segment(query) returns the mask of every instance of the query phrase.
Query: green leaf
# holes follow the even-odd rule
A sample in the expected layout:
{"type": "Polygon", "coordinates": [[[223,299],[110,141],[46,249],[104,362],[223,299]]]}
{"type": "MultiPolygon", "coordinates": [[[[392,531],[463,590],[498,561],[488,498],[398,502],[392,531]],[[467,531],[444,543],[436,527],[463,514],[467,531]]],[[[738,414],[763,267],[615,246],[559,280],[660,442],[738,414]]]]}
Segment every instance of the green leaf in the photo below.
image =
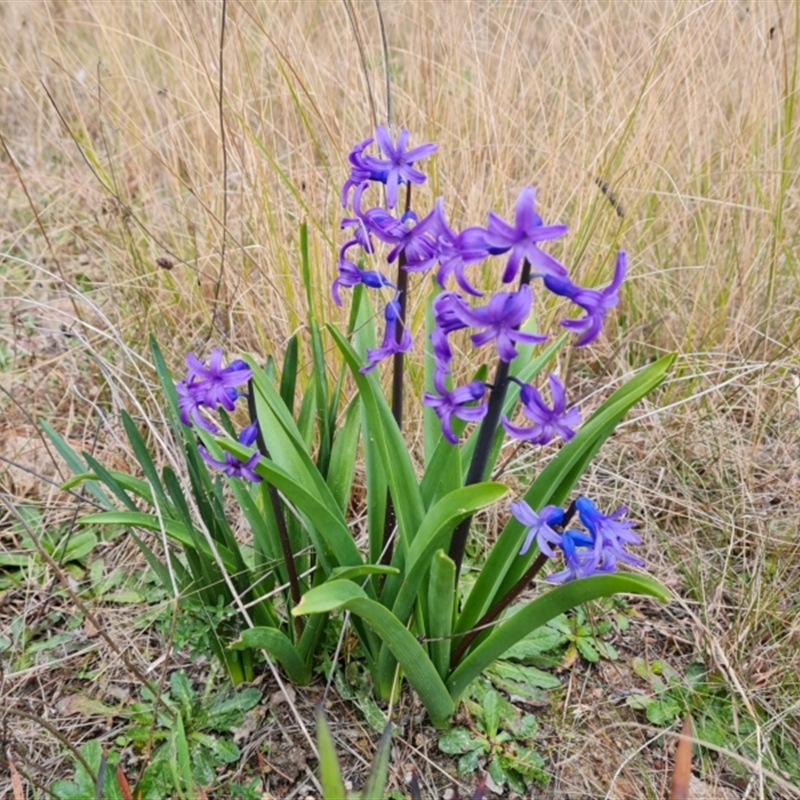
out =
{"type": "Polygon", "coordinates": [[[631,573],[594,576],[579,580],[548,590],[541,596],[525,606],[492,630],[490,634],[466,656],[453,672],[446,684],[454,701],[458,700],[471,682],[493,662],[530,632],[545,624],[557,615],[591,600],[623,593],[650,595],[667,603],[670,597],[668,590],[652,578],[631,573]]]}
{"type": "MultiPolygon", "coordinates": [[[[393,616],[404,622],[408,619],[417,600],[436,551],[446,546],[454,528],[459,522],[477,510],[495,502],[507,493],[508,489],[502,484],[488,482],[460,488],[439,500],[426,514],[419,531],[409,549],[401,576],[388,576],[380,601],[387,607],[391,606],[393,616]]],[[[378,675],[382,681],[389,681],[395,669],[388,645],[385,641],[378,659],[378,675]]]]}
{"type": "Polygon", "coordinates": [[[279,394],[290,415],[293,411],[298,367],[298,338],[296,333],[288,341],[285,349],[280,382],[279,394]]]}
{"type": "Polygon", "coordinates": [[[590,640],[579,637],[575,642],[576,647],[583,658],[591,663],[597,663],[600,659],[600,655],[590,640]]]}
{"type": "Polygon", "coordinates": [[[337,756],[333,737],[321,707],[317,707],[316,713],[317,729],[317,745],[319,754],[320,781],[322,786],[323,800],[347,800],[346,793],[337,756]]]}
{"type": "MultiPolygon", "coordinates": [[[[322,498],[314,491],[315,487],[294,478],[269,459],[260,458],[255,471],[287,497],[292,505],[307,518],[311,524],[307,530],[328,573],[335,566],[353,566],[363,564],[362,557],[340,510],[325,485],[325,494],[322,498]]],[[[218,443],[225,449],[240,458],[249,457],[249,449],[232,440],[222,440],[218,443]]]]}
{"type": "Polygon", "coordinates": [[[564,635],[550,626],[543,626],[530,633],[508,650],[504,655],[504,659],[524,660],[535,658],[554,649],[563,643],[565,639],[564,635]]]}
{"type": "Polygon", "coordinates": [[[456,594],[456,573],[455,562],[441,549],[434,556],[431,568],[428,590],[428,621],[427,634],[430,639],[429,650],[431,659],[439,675],[444,679],[449,672],[452,641],[450,637],[454,620],[454,606],[456,594]]]}
{"type": "Polygon", "coordinates": [[[367,597],[363,590],[353,582],[337,580],[328,582],[306,593],[292,612],[293,615],[329,612],[338,609],[348,610],[362,618],[380,637],[390,650],[403,669],[409,682],[419,695],[435,726],[444,726],[454,707],[442,681],[423,648],[406,627],[383,606],[367,597]]]}
{"type": "Polygon", "coordinates": [[[361,794],[362,800],[370,800],[374,798],[383,798],[387,781],[393,724],[389,722],[385,727],[377,748],[372,768],[361,794]]]}
{"type": "Polygon", "coordinates": [[[474,748],[475,744],[474,740],[470,732],[464,728],[454,728],[445,732],[440,736],[438,744],[439,750],[444,753],[450,755],[454,755],[466,753],[474,748]]]}
{"type": "Polygon", "coordinates": [[[280,664],[289,679],[294,683],[300,685],[307,685],[311,677],[311,664],[306,664],[287,635],[277,628],[255,627],[242,631],[239,639],[231,643],[229,647],[235,650],[256,649],[265,651],[280,664]]]}
{"type": "Polygon", "coordinates": [[[363,564],[352,567],[338,567],[333,569],[330,574],[330,579],[349,580],[372,575],[398,575],[400,571],[396,568],[388,565],[374,564],[363,564]]]}
{"type": "MultiPolygon", "coordinates": [[[[164,518],[160,520],[156,515],[139,512],[102,512],[81,517],[77,520],[78,524],[121,525],[141,528],[159,533],[163,531],[168,537],[186,547],[199,552],[208,559],[213,559],[213,554],[207,542],[198,540],[189,532],[184,524],[173,519],[164,518]]],[[[233,554],[224,546],[217,544],[217,550],[226,569],[231,573],[235,573],[237,569],[237,562],[233,554]]]]}
{"type": "Polygon", "coordinates": [[[508,776],[502,764],[500,759],[496,758],[489,763],[487,771],[495,784],[501,786],[508,782],[508,776]]]}
{"type": "Polygon", "coordinates": [[[161,513],[169,513],[171,509],[159,477],[157,468],[137,427],[130,415],[123,409],[121,413],[122,422],[138,463],[142,470],[154,493],[154,504],[160,504],[161,513]]]}
{"type": "Polygon", "coordinates": [[[483,698],[482,706],[483,714],[482,719],[485,732],[490,739],[494,739],[498,732],[500,717],[500,697],[496,691],[490,689],[483,698]]]}
{"type": "MultiPolygon", "coordinates": [[[[612,394],[582,426],[574,438],[563,447],[541,472],[523,498],[535,511],[550,503],[559,505],[564,502],[602,444],[611,434],[630,408],[662,382],[675,359],[676,355],[669,355],[650,365],[612,394]]],[[[530,566],[537,555],[536,547],[527,556],[518,556],[525,529],[523,525],[512,516],[491,551],[481,572],[465,604],[456,627],[458,633],[472,628],[489,607],[512,587],[530,566]]]]}
{"type": "Polygon", "coordinates": [[[542,699],[542,689],[551,689],[560,687],[561,683],[558,678],[537,668],[518,664],[514,664],[504,660],[499,660],[486,669],[485,674],[494,685],[510,694],[517,695],[533,701],[538,701],[542,699]]]}
{"type": "MultiPolygon", "coordinates": [[[[78,475],[84,475],[87,470],[87,465],[61,435],[50,426],[44,419],[40,418],[37,423],[47,436],[72,472],[78,475]]],[[[103,508],[111,509],[113,505],[110,499],[97,481],[89,481],[86,486],[103,508]]],[[[70,488],[68,481],[64,488],[70,488]]]]}
{"type": "Polygon", "coordinates": [[[358,443],[361,426],[361,409],[359,400],[355,397],[347,407],[344,423],[337,432],[333,444],[327,476],[327,481],[332,495],[342,512],[346,514],[352,491],[352,485],[357,459],[358,443]]]}
{"type": "Polygon", "coordinates": [[[367,423],[364,427],[364,436],[374,438],[394,502],[395,511],[402,542],[406,545],[410,543],[418,531],[424,515],[424,509],[415,471],[408,452],[407,446],[388,405],[374,373],[364,374],[360,372],[361,363],[356,353],[341,333],[333,326],[329,324],[328,329],[347,362],[357,386],[366,415],[367,423]]]}

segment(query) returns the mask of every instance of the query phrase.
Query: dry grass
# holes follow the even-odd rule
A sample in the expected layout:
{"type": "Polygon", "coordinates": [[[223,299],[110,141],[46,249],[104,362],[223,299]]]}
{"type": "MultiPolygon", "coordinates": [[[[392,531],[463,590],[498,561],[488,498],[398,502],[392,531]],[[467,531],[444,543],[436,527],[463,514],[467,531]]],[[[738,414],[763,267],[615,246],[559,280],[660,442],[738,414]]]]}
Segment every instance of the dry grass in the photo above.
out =
{"type": "MultiPolygon", "coordinates": [[[[607,503],[626,502],[646,523],[654,569],[680,596],[693,657],[702,657],[730,687],[742,713],[759,720],[750,797],[767,797],[763,770],[783,774],[774,734],[800,740],[798,508],[800,485],[798,362],[800,272],[798,265],[800,131],[796,119],[798,2],[496,2],[383,2],[389,44],[394,123],[441,147],[420,203],[444,193],[453,224],[478,224],[492,207],[508,213],[521,185],[535,183],[545,219],[570,222],[573,234],[552,248],[584,283],[605,281],[617,245],[631,253],[631,276],[618,320],[594,349],[569,365],[573,390],[593,397],[657,354],[676,349],[682,354],[672,380],[609,445],[585,483],[607,503]],[[607,182],[625,211],[621,218],[594,182],[607,182]]],[[[232,349],[269,353],[304,325],[305,303],[299,278],[298,223],[308,219],[318,312],[340,318],[329,297],[346,154],[374,125],[364,79],[368,76],[378,121],[385,120],[386,102],[378,23],[373,3],[354,6],[367,68],[362,72],[344,4],[228,2],[222,74],[219,55],[221,3],[43,1],[0,4],[0,177],[0,367],[3,455],[59,480],[38,447],[33,417],[41,414],[87,448],[98,438],[109,457],[125,457],[113,415],[121,406],[153,419],[160,408],[143,341],[154,332],[174,365],[189,348],[207,349],[210,340],[232,349]],[[221,90],[226,161],[219,120],[221,90]]],[[[577,721],[554,763],[563,796],[612,796],[621,784],[595,776],[570,784],[569,761],[602,726],[616,724],[596,698],[600,723],[577,721]]],[[[5,492],[52,509],[64,499],[15,467],[0,473],[5,492]]],[[[655,794],[652,761],[626,756],[625,780],[655,794]]],[[[641,741],[614,731],[634,754],[641,741]]]]}

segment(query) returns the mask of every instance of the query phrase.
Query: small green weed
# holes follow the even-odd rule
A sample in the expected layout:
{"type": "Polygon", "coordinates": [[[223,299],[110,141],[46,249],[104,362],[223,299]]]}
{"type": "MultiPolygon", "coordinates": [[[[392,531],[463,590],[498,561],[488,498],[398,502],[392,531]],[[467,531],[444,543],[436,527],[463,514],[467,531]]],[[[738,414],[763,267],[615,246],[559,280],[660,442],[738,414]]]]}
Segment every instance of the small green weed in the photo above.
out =
{"type": "MultiPolygon", "coordinates": [[[[76,759],[74,780],[55,782],[51,787],[52,794],[60,800],[77,800],[95,796],[95,787],[99,784],[109,800],[124,799],[120,784],[126,781],[109,768],[120,764],[122,750],[130,747],[136,754],[152,751],[133,795],[142,800],[158,800],[170,796],[191,800],[203,796],[198,787],[211,786],[216,782],[218,770],[239,760],[242,754],[229,735],[231,730],[242,724],[244,714],[260,702],[261,692],[252,687],[236,692],[198,694],[184,672],[175,672],[171,677],[169,691],[164,692],[158,702],[150,689],[142,688],[140,701],[126,708],[107,707],[107,714],[130,717],[130,725],[113,740],[118,749],[103,755],[99,741],[90,741],[79,751],[92,769],[93,775],[76,759]]],[[[232,797],[256,797],[247,786],[226,786],[232,797]]]]}
{"type": "Polygon", "coordinates": [[[549,779],[545,769],[545,762],[535,749],[533,740],[538,728],[536,718],[530,714],[523,714],[484,681],[476,681],[465,704],[472,719],[471,725],[454,727],[439,738],[439,749],[446,754],[458,756],[458,771],[461,776],[468,776],[480,769],[485,769],[495,784],[508,787],[517,792],[525,792],[530,784],[546,785],[549,779]]]}

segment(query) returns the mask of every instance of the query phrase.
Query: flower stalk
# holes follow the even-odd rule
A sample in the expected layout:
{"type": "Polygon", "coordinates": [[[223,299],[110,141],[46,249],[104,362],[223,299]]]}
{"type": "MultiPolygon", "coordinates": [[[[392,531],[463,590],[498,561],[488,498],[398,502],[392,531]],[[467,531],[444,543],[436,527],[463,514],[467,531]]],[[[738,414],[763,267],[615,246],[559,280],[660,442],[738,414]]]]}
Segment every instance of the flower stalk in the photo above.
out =
{"type": "MultiPolygon", "coordinates": [[[[473,485],[484,480],[488,462],[497,429],[499,425],[508,388],[510,367],[510,361],[506,361],[501,358],[498,363],[489,396],[487,412],[479,428],[476,444],[465,481],[465,485],[473,485]]],[[[457,526],[451,538],[448,554],[456,566],[456,583],[458,582],[473,517],[470,515],[457,526]]],[[[531,277],[531,265],[526,257],[523,261],[519,287],[529,285],[531,277]]]]}

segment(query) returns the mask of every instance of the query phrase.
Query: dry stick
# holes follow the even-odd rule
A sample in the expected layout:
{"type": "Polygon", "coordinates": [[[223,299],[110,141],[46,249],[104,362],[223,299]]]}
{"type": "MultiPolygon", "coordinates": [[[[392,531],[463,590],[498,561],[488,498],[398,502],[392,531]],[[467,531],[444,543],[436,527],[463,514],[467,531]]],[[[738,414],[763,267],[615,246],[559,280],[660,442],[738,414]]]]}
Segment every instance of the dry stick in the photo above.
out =
{"type": "Polygon", "coordinates": [[[359,53],[361,72],[365,85],[365,89],[373,123],[373,127],[378,127],[377,114],[375,103],[368,72],[366,54],[362,38],[358,27],[354,9],[352,5],[352,0],[343,0],[345,8],[359,53]]]}
{"type": "Polygon", "coordinates": [[[391,130],[392,123],[393,110],[389,64],[389,53],[388,42],[384,18],[381,7],[380,0],[374,0],[378,17],[383,57],[385,82],[387,113],[387,124],[391,130]]]}
{"type": "MultiPolygon", "coordinates": [[[[151,682],[137,666],[131,662],[127,656],[107,633],[99,620],[80,599],[72,587],[67,577],[57,563],[42,545],[39,538],[5,493],[0,493],[0,500],[23,527],[41,556],[46,562],[75,605],[90,622],[112,651],[118,656],[133,675],[157,697],[158,692],[151,682]]],[[[173,719],[176,713],[163,705],[164,712],[173,719]]]]}
{"type": "MultiPolygon", "coordinates": [[[[279,492],[273,484],[268,482],[267,484],[270,500],[278,531],[280,543],[287,569],[292,599],[295,605],[299,605],[301,598],[299,584],[295,562],[279,492]]],[[[255,387],[252,378],[248,381],[248,391],[247,400],[251,423],[256,425],[257,434],[256,441],[259,451],[264,459],[270,459],[270,454],[259,425],[255,401],[255,387]]],[[[298,637],[302,633],[303,625],[300,617],[295,617],[295,627],[298,637]]]]}
{"type": "Polygon", "coordinates": [[[214,292],[214,302],[209,333],[209,339],[212,335],[217,315],[220,290],[224,277],[227,234],[228,200],[228,168],[226,134],[224,111],[224,52],[227,0],[222,0],[221,25],[219,47],[219,58],[218,112],[222,154],[222,199],[223,203],[222,216],[222,239],[220,249],[220,269],[214,292]]]}
{"type": "Polygon", "coordinates": [[[9,707],[2,713],[13,715],[36,723],[45,729],[67,748],[75,759],[81,764],[95,784],[98,776],[76,746],[62,733],[58,729],[45,719],[35,714],[18,709],[14,707],[9,707]]]}

